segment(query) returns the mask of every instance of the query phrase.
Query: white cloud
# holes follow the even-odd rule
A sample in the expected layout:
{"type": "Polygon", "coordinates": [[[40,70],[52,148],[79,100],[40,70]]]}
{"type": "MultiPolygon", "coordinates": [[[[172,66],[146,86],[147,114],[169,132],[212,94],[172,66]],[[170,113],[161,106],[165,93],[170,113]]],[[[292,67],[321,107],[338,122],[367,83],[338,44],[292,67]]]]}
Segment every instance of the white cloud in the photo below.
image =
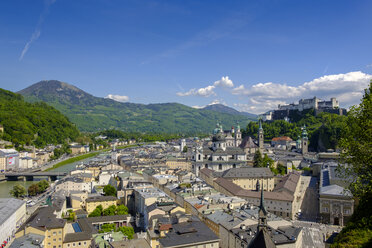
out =
{"type": "Polygon", "coordinates": [[[199,105],[195,105],[191,107],[197,109],[205,108],[207,106],[217,104],[221,104],[227,106],[226,102],[224,100],[220,99],[216,99],[214,100],[208,104],[206,105],[201,106],[199,105]]]}
{"type": "Polygon", "coordinates": [[[227,75],[226,77],[222,77],[220,80],[216,81],[215,81],[213,85],[217,87],[221,86],[222,87],[234,87],[234,85],[232,81],[232,79],[231,81],[227,75]]]}
{"type": "Polygon", "coordinates": [[[220,99],[216,99],[214,100],[210,103],[208,105],[220,104],[225,105],[227,106],[226,102],[224,100],[220,99]]]}
{"type": "Polygon", "coordinates": [[[197,89],[192,89],[186,92],[181,92],[175,93],[179,96],[195,96],[208,97],[214,95],[216,95],[215,91],[214,93],[215,86],[206,86],[208,87],[197,89]]]}
{"type": "Polygon", "coordinates": [[[230,88],[234,86],[233,82],[230,80],[228,76],[225,77],[223,77],[219,80],[214,82],[213,85],[210,85],[203,88],[195,89],[196,88],[188,90],[190,91],[184,92],[177,92],[176,94],[179,96],[198,96],[205,97],[216,96],[216,94],[214,91],[217,87],[230,88]]]}
{"type": "Polygon", "coordinates": [[[372,64],[369,64],[365,66],[368,68],[372,68],[372,64]]]}
{"type": "Polygon", "coordinates": [[[119,102],[127,102],[129,101],[129,97],[127,96],[125,96],[117,95],[110,94],[105,97],[106,98],[111,99],[116,101],[119,102]]]}
{"type": "Polygon", "coordinates": [[[269,82],[265,83],[259,83],[247,88],[243,85],[238,86],[232,90],[232,94],[237,95],[248,96],[249,98],[248,103],[237,105],[241,110],[256,113],[261,113],[271,109],[276,109],[278,104],[287,104],[293,102],[298,102],[299,99],[304,98],[311,98],[315,96],[322,99],[328,99],[332,97],[336,97],[339,100],[341,107],[347,107],[351,105],[358,104],[365,88],[367,88],[372,76],[359,71],[342,74],[330,75],[323,76],[297,86],[290,86],[286,84],[281,84],[269,82]]]}
{"type": "Polygon", "coordinates": [[[27,52],[31,46],[31,44],[39,38],[41,33],[41,27],[43,23],[46,16],[48,15],[50,6],[56,2],[56,0],[45,0],[44,3],[44,7],[43,11],[39,17],[39,20],[34,31],[31,36],[29,40],[24,47],[19,58],[19,61],[23,60],[24,57],[27,52]]]}

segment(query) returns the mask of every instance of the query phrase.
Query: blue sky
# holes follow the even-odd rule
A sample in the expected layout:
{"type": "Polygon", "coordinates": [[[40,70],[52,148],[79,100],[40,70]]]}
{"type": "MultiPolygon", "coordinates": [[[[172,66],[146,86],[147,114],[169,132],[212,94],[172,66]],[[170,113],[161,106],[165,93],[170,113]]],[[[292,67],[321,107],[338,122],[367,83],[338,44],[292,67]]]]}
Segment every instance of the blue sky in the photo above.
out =
{"type": "Polygon", "coordinates": [[[213,102],[219,102],[248,112],[259,113],[275,108],[279,104],[294,102],[301,98],[317,96],[326,99],[332,96],[338,97],[342,106],[357,104],[372,75],[372,14],[372,1],[278,1],[161,1],[67,0],[5,0],[0,2],[0,88],[17,91],[41,80],[54,79],[70,83],[96,96],[104,97],[110,95],[118,100],[142,103],[178,102],[191,106],[204,106],[213,102]]]}

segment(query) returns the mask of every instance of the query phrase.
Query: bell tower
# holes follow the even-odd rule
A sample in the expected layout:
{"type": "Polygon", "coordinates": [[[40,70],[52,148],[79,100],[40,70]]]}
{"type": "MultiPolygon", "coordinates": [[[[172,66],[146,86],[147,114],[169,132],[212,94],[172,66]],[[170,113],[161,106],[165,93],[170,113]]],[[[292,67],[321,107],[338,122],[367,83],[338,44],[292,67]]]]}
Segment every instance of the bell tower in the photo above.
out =
{"type": "Polygon", "coordinates": [[[262,121],[263,120],[259,119],[259,123],[258,136],[258,140],[260,152],[262,153],[264,148],[264,132],[262,126],[262,121]]]}
{"type": "Polygon", "coordinates": [[[237,123],[237,125],[236,130],[234,134],[235,142],[235,147],[239,147],[242,141],[242,134],[241,132],[239,123],[237,123]]]}
{"type": "Polygon", "coordinates": [[[308,153],[308,139],[307,132],[305,124],[302,129],[302,138],[301,142],[302,152],[303,155],[308,153]]]}

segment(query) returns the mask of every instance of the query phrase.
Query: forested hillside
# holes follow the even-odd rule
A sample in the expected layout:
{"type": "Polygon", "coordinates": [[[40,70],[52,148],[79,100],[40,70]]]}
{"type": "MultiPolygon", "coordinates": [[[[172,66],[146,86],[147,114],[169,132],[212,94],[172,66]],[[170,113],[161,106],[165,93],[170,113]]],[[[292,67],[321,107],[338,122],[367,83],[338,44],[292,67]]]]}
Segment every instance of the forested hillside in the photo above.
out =
{"type": "Polygon", "coordinates": [[[2,124],[4,128],[4,132],[2,135],[2,139],[13,142],[16,146],[29,145],[33,144],[39,147],[45,146],[47,144],[56,144],[65,142],[67,140],[74,140],[79,134],[78,129],[63,115],[59,111],[43,102],[35,103],[29,103],[24,101],[22,96],[0,88],[0,124],[2,124]]]}
{"type": "MultiPolygon", "coordinates": [[[[296,117],[292,123],[282,120],[278,120],[270,122],[263,122],[264,136],[266,142],[270,142],[272,138],[282,136],[288,136],[296,141],[301,134],[301,129],[305,124],[309,137],[309,147],[314,151],[325,151],[328,149],[336,149],[338,145],[342,133],[346,126],[347,117],[328,113],[322,113],[314,117],[313,109],[305,112],[301,115],[296,116],[296,117]]],[[[258,122],[250,122],[247,126],[246,130],[243,130],[243,136],[247,135],[256,137],[258,129],[258,122]]]]}

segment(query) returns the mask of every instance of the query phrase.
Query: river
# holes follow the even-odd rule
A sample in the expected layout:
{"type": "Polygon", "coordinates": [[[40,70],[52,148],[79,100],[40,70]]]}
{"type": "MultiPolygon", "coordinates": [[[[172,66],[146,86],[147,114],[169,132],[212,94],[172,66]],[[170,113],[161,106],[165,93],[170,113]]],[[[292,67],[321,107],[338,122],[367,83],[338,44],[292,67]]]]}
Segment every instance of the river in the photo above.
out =
{"type": "MultiPolygon", "coordinates": [[[[7,198],[11,197],[9,193],[12,188],[17,184],[19,184],[23,186],[27,189],[30,185],[36,182],[48,178],[35,178],[35,180],[33,181],[4,181],[0,182],[0,198],[7,198]]],[[[82,163],[87,162],[95,158],[94,156],[93,158],[89,158],[75,162],[71,163],[65,165],[52,170],[50,171],[63,172],[69,172],[76,169],[76,166],[81,164],[82,163]]],[[[103,156],[101,155],[98,155],[95,157],[99,156],[103,156]]]]}

